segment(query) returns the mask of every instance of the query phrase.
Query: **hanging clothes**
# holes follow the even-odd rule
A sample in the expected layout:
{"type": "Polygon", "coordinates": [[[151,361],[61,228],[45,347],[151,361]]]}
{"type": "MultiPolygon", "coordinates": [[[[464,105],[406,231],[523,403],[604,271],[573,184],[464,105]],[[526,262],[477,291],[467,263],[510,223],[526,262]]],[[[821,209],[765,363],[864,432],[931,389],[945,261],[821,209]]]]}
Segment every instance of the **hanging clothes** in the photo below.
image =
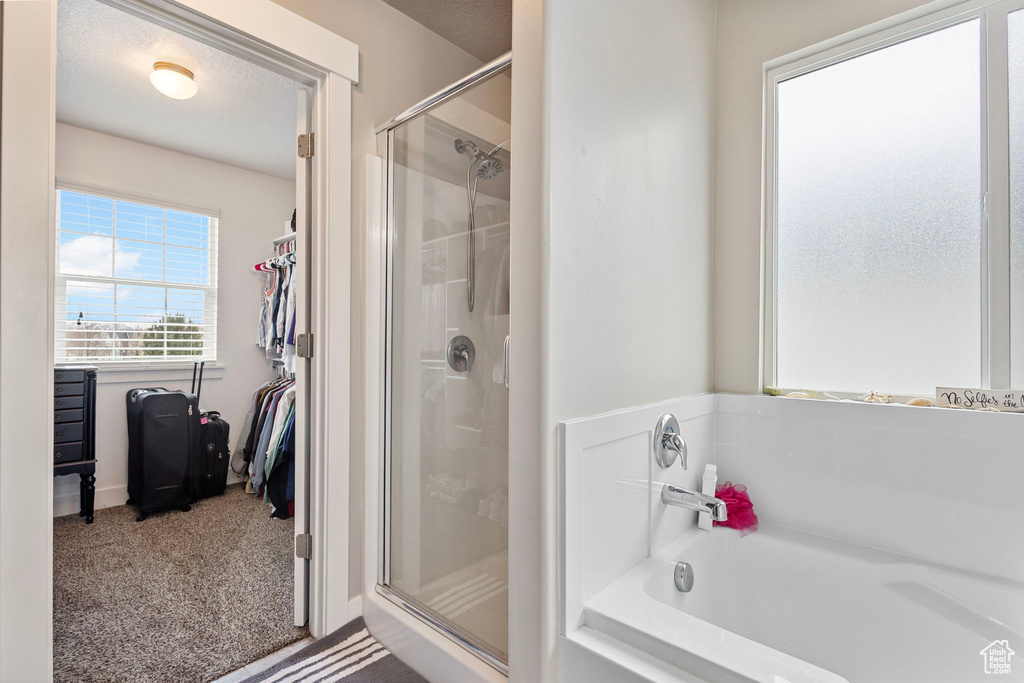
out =
{"type": "Polygon", "coordinates": [[[269,305],[267,297],[267,291],[271,285],[272,273],[265,271],[262,275],[262,285],[259,298],[259,315],[257,319],[256,333],[257,345],[261,348],[265,347],[266,334],[267,312],[269,305]]]}
{"type": "Polygon", "coordinates": [[[255,452],[258,439],[262,429],[268,407],[267,398],[286,380],[279,378],[262,386],[256,393],[257,397],[256,402],[253,407],[253,417],[247,432],[243,430],[246,436],[243,448],[243,459],[245,463],[250,463],[255,452]]]}
{"type": "Polygon", "coordinates": [[[294,414],[295,385],[293,384],[284,391],[275,410],[275,417],[270,429],[270,435],[265,453],[263,453],[263,471],[264,477],[269,473],[276,453],[280,446],[281,440],[285,427],[294,414]]]}
{"type": "Polygon", "coordinates": [[[246,491],[260,496],[273,506],[273,517],[290,518],[294,493],[295,405],[296,387],[294,377],[297,364],[295,342],[297,283],[295,240],[275,241],[275,257],[254,266],[254,270],[262,274],[256,334],[258,346],[264,350],[266,357],[276,364],[281,375],[255,389],[250,397],[246,417],[230,462],[232,470],[237,474],[246,476],[246,491]]]}
{"type": "Polygon", "coordinates": [[[295,441],[295,421],[294,410],[292,410],[282,434],[279,446],[272,459],[268,457],[267,474],[267,481],[265,501],[273,504],[274,510],[271,516],[276,518],[285,519],[289,518],[292,514],[289,502],[294,500],[294,463],[295,441]]]}
{"type": "Polygon", "coordinates": [[[285,415],[278,413],[284,399],[285,401],[284,410],[287,411],[290,400],[294,398],[294,382],[289,382],[272,392],[267,403],[267,417],[264,421],[261,434],[251,463],[251,482],[254,489],[259,492],[264,482],[265,474],[264,468],[267,455],[270,448],[272,439],[278,435],[277,429],[283,428],[283,422],[285,415]],[[289,400],[285,398],[291,389],[289,400]]]}
{"type": "MultiPolygon", "coordinates": [[[[294,252],[290,251],[254,266],[254,270],[263,274],[263,279],[257,328],[257,345],[265,350],[266,358],[273,360],[281,360],[286,354],[288,332],[294,319],[295,303],[296,262],[294,252]]],[[[289,242],[290,248],[294,251],[294,242],[289,242]]]]}
{"type": "Polygon", "coordinates": [[[247,475],[249,458],[246,451],[247,447],[251,453],[252,446],[248,440],[254,426],[254,422],[259,416],[258,408],[262,406],[262,399],[266,391],[283,381],[283,378],[277,378],[263,384],[253,392],[243,424],[239,432],[240,436],[236,442],[234,451],[231,456],[230,465],[233,472],[237,475],[247,475]]]}
{"type": "Polygon", "coordinates": [[[289,267],[289,280],[285,305],[285,312],[281,329],[282,345],[282,358],[286,372],[293,375],[296,371],[296,351],[294,337],[294,333],[296,309],[296,296],[295,287],[296,268],[289,267]]]}

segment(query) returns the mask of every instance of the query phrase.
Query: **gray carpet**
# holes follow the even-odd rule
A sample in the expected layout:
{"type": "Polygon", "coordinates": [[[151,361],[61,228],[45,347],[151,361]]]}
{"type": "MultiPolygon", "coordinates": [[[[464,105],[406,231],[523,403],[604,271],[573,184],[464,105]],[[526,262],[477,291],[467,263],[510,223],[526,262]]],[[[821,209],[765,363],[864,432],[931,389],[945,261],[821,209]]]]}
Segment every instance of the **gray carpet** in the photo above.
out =
{"type": "Polygon", "coordinates": [[[428,683],[422,677],[398,659],[369,634],[362,618],[353,621],[329,635],[315,642],[267,670],[247,679],[242,683],[428,683]]]}
{"type": "Polygon", "coordinates": [[[124,506],[98,510],[91,526],[76,515],[54,519],[54,681],[60,683],[207,683],[307,636],[307,629],[293,627],[293,520],[270,519],[270,508],[235,485],[222,495],[195,503],[190,512],[167,512],[136,523],[134,511],[124,506]]]}

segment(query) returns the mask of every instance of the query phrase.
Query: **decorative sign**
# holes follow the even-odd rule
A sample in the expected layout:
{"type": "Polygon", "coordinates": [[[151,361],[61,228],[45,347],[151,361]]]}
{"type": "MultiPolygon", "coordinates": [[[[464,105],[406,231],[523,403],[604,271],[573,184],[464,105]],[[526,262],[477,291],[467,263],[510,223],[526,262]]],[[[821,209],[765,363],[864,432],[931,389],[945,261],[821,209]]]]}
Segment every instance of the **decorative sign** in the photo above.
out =
{"type": "Polygon", "coordinates": [[[953,407],[977,410],[984,409],[993,409],[1006,412],[1024,412],[1024,390],[1011,391],[978,389],[952,388],[941,387],[936,389],[936,404],[940,407],[953,407]]]}

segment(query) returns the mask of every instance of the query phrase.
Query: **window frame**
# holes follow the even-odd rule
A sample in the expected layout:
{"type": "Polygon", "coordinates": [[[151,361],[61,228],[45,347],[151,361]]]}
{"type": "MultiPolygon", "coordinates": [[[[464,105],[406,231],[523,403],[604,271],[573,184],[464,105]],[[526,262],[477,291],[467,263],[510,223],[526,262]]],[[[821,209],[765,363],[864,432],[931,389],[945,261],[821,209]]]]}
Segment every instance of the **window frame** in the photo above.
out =
{"type": "MultiPolygon", "coordinates": [[[[777,179],[776,146],[778,84],[875,51],[975,19],[980,19],[982,176],[983,215],[982,220],[981,382],[984,389],[1010,389],[1010,217],[1008,15],[1024,8],[1024,0],[973,0],[924,14],[913,10],[764,64],[762,204],[760,386],[762,393],[770,387],[783,392],[810,389],[829,390],[825,387],[777,387],[776,289],[777,179]]],[[[856,393],[830,391],[837,398],[854,398],[856,393]]],[[[898,400],[930,395],[894,396],[898,400]]]]}
{"type": "Polygon", "coordinates": [[[57,319],[57,301],[65,297],[68,281],[92,281],[106,284],[192,290],[204,292],[204,316],[211,321],[212,336],[204,333],[201,360],[206,360],[209,367],[218,368],[218,354],[219,322],[218,311],[219,289],[219,243],[221,210],[165,201],[58,178],[55,183],[54,206],[54,290],[52,314],[54,322],[54,357],[56,363],[81,363],[100,366],[106,371],[173,370],[192,367],[195,356],[166,357],[149,357],[145,360],[133,361],[121,358],[110,360],[84,358],[60,360],[64,344],[63,340],[57,339],[57,326],[63,321],[57,319]],[[59,193],[63,191],[87,195],[105,199],[143,205],[154,208],[200,215],[210,219],[210,246],[207,250],[209,255],[210,284],[203,285],[102,276],[65,275],[60,273],[60,246],[59,193]]]}

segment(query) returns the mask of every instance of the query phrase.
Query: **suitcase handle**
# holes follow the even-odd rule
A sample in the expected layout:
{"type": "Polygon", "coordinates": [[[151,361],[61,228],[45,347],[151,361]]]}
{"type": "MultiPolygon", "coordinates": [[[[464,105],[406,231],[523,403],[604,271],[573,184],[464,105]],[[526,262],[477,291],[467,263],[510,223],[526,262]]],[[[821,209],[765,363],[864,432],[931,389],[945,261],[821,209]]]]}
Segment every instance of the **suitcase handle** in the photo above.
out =
{"type": "Polygon", "coordinates": [[[130,394],[132,403],[136,402],[139,393],[147,391],[162,391],[167,392],[168,390],[162,387],[152,387],[148,388],[142,388],[131,390],[130,394]]]}
{"type": "Polygon", "coordinates": [[[193,375],[192,380],[192,392],[196,397],[196,404],[198,409],[203,376],[203,372],[205,365],[205,361],[194,361],[193,375]],[[198,387],[196,380],[196,373],[198,369],[198,387]]]}

